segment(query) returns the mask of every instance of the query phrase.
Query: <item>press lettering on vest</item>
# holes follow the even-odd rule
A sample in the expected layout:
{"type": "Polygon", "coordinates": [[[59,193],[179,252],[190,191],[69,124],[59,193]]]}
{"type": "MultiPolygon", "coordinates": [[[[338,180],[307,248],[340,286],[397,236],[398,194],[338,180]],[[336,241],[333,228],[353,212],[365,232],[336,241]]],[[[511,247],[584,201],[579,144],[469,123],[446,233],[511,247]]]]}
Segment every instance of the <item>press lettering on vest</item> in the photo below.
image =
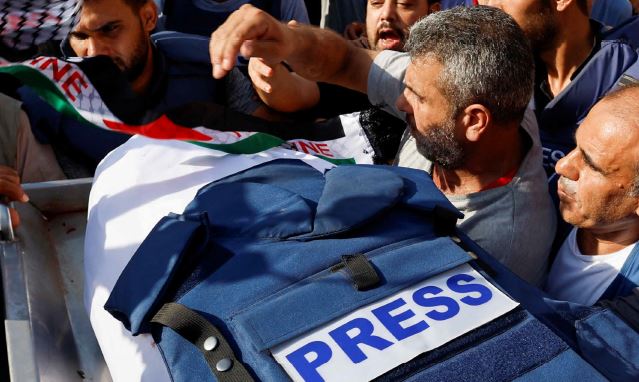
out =
{"type": "Polygon", "coordinates": [[[449,297],[441,296],[443,297],[426,297],[427,294],[437,295],[444,291],[442,289],[434,286],[427,286],[420,289],[413,294],[413,300],[419,305],[423,307],[437,307],[439,306],[447,308],[443,311],[431,310],[424,314],[433,320],[442,321],[452,318],[460,312],[460,308],[456,301],[449,297]]]}
{"type": "MultiPolygon", "coordinates": [[[[374,333],[375,325],[365,318],[356,318],[328,333],[339,347],[350,359],[355,364],[365,361],[368,357],[364,351],[364,346],[381,351],[393,345],[394,343],[374,333]]],[[[406,300],[399,298],[372,310],[373,315],[399,342],[430,327],[424,320],[404,328],[400,323],[416,316],[412,310],[406,309],[394,315],[391,313],[406,305],[406,300]]],[[[321,381],[316,368],[328,362],[332,353],[329,346],[323,342],[313,341],[290,354],[286,357],[304,377],[304,381],[315,380],[321,381]],[[309,354],[315,354],[316,358],[311,362],[307,360],[309,354]]],[[[437,297],[427,297],[427,295],[435,296],[443,292],[443,289],[433,286],[426,286],[413,293],[413,302],[422,307],[442,307],[444,311],[430,310],[424,314],[429,318],[439,321],[445,321],[457,315],[460,310],[460,306],[454,299],[445,296],[437,297]]],[[[481,284],[470,284],[475,278],[466,274],[459,274],[447,279],[446,284],[452,290],[465,296],[459,299],[467,305],[476,306],[481,305],[489,301],[492,297],[492,292],[481,284]],[[479,297],[470,297],[467,293],[479,293],[479,297]]]]}
{"type": "Polygon", "coordinates": [[[374,303],[360,308],[299,338],[291,340],[273,349],[273,355],[295,381],[333,381],[337,380],[360,381],[370,380],[426,351],[434,349],[457,337],[486,323],[513,309],[517,304],[493,286],[469,265],[463,265],[426,281],[403,290],[374,303]]]}
{"type": "Polygon", "coordinates": [[[383,350],[394,344],[385,339],[373,334],[375,327],[370,321],[364,318],[357,318],[328,333],[342,350],[346,353],[353,363],[359,363],[367,359],[367,356],[359,346],[361,344],[371,347],[378,350],[383,350]]]}
{"type": "Polygon", "coordinates": [[[429,326],[426,322],[422,321],[407,327],[403,327],[401,323],[417,315],[409,309],[405,309],[401,312],[394,315],[391,312],[407,305],[405,301],[402,297],[387,304],[372,310],[372,312],[375,316],[389,331],[395,338],[399,341],[421,332],[428,328],[429,326]]]}
{"type": "Polygon", "coordinates": [[[467,296],[460,299],[463,303],[472,306],[476,306],[481,305],[489,301],[492,297],[492,292],[486,287],[480,284],[471,284],[470,282],[475,280],[475,278],[466,274],[459,274],[448,279],[446,283],[449,288],[453,291],[462,294],[475,293],[479,293],[479,297],[467,296]]]}
{"type": "Polygon", "coordinates": [[[319,341],[314,341],[307,344],[290,354],[286,356],[290,363],[294,365],[297,370],[305,381],[319,382],[324,380],[317,371],[317,368],[326,363],[332,358],[332,350],[326,343],[319,341]],[[315,357],[309,360],[309,356],[315,357]]]}

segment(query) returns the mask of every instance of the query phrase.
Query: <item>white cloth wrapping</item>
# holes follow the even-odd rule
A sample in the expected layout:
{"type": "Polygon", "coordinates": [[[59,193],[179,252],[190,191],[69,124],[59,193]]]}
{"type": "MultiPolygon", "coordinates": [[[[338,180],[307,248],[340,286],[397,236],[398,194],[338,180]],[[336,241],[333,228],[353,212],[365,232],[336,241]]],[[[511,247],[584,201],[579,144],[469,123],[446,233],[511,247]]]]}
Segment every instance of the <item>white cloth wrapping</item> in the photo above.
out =
{"type": "Polygon", "coordinates": [[[181,213],[200,188],[213,181],[272,160],[284,158],[296,158],[304,161],[322,172],[334,165],[319,158],[293,151],[278,148],[252,155],[230,155],[184,142],[155,140],[136,135],[126,143],[109,154],[98,166],[89,202],[88,222],[85,243],[85,284],[84,297],[94,331],[114,381],[171,381],[170,377],[160,353],[149,335],[132,336],[124,327],[103,308],[120,274],[139,246],[158,221],[170,212],[181,213]]]}

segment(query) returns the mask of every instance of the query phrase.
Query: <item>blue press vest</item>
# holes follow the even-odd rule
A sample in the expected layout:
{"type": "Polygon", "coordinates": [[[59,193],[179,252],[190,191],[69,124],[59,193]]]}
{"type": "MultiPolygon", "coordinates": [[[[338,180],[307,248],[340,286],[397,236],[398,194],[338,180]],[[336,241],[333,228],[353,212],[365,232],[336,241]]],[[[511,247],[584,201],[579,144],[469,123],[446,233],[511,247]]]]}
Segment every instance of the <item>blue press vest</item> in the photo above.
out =
{"type": "Polygon", "coordinates": [[[639,42],[639,18],[635,17],[617,28],[602,33],[601,47],[565,89],[547,104],[543,110],[536,110],[534,98],[530,105],[535,111],[539,125],[540,135],[543,151],[543,163],[549,177],[555,172],[554,167],[556,162],[572,150],[575,146],[574,133],[594,104],[609,92],[625,81],[635,78],[639,78],[639,70],[637,62],[639,56],[637,49],[639,42]]]}
{"type": "MultiPolygon", "coordinates": [[[[105,306],[132,334],[152,333],[174,381],[211,380],[211,372],[198,349],[174,331],[148,322],[160,305],[168,301],[176,301],[198,312],[218,328],[240,359],[260,381],[288,381],[285,371],[272,358],[270,349],[403,288],[472,260],[443,234],[458,215],[450,203],[423,172],[408,168],[377,166],[339,166],[322,174],[303,163],[293,160],[277,160],[236,174],[203,187],[182,214],[163,217],[136,252],[119,278],[105,306]],[[370,290],[356,292],[351,278],[334,267],[342,255],[365,254],[384,281],[370,290]]],[[[380,379],[386,381],[413,380],[435,380],[458,381],[496,379],[530,381],[546,379],[550,376],[563,380],[603,380],[600,376],[549,329],[531,316],[560,320],[545,303],[538,290],[520,280],[459,232],[463,248],[480,256],[476,270],[493,280],[526,309],[509,313],[450,343],[399,366],[380,379]]]]}

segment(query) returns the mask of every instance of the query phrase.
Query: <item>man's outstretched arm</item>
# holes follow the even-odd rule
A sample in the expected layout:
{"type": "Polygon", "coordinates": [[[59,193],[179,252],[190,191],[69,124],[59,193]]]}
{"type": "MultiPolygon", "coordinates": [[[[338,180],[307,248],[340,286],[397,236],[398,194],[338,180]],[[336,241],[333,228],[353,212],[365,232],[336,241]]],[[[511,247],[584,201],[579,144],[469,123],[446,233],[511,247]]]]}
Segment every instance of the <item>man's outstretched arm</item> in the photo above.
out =
{"type": "Polygon", "coordinates": [[[285,61],[300,75],[310,80],[332,83],[365,93],[367,89],[368,74],[376,52],[355,47],[342,37],[331,31],[294,23],[282,24],[267,13],[249,5],[244,5],[230,16],[211,36],[210,51],[214,78],[221,78],[233,68],[238,54],[248,57],[259,57],[269,62],[285,61]]]}

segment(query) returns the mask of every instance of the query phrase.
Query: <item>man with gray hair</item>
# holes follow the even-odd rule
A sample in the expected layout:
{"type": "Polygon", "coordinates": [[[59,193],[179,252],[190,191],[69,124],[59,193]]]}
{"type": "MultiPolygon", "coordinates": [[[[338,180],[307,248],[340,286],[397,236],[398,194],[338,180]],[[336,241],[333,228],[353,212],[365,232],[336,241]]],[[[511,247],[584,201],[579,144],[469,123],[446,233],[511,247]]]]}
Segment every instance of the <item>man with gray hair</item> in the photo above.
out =
{"type": "Polygon", "coordinates": [[[235,55],[239,52],[246,56],[263,57],[273,62],[287,60],[300,75],[310,79],[334,83],[367,93],[372,104],[384,106],[390,112],[406,119],[409,125],[398,156],[397,165],[425,169],[433,178],[434,182],[466,216],[458,225],[470,237],[523,278],[537,284],[544,277],[547,256],[554,235],[555,221],[541,163],[541,152],[537,129],[523,116],[532,90],[533,74],[533,58],[525,36],[511,17],[499,10],[485,7],[459,8],[432,14],[413,26],[408,43],[409,54],[389,51],[378,52],[356,48],[332,32],[295,25],[283,25],[252,7],[243,7],[213,34],[210,48],[215,77],[221,77],[232,68],[235,55]]]}
{"type": "Polygon", "coordinates": [[[551,269],[546,289],[553,298],[591,306],[601,299],[629,296],[639,283],[639,172],[639,85],[633,84],[615,91],[606,96],[593,107],[577,131],[575,138],[577,147],[557,162],[556,170],[560,177],[558,188],[561,214],[564,220],[574,226],[559,251],[551,269]]]}

